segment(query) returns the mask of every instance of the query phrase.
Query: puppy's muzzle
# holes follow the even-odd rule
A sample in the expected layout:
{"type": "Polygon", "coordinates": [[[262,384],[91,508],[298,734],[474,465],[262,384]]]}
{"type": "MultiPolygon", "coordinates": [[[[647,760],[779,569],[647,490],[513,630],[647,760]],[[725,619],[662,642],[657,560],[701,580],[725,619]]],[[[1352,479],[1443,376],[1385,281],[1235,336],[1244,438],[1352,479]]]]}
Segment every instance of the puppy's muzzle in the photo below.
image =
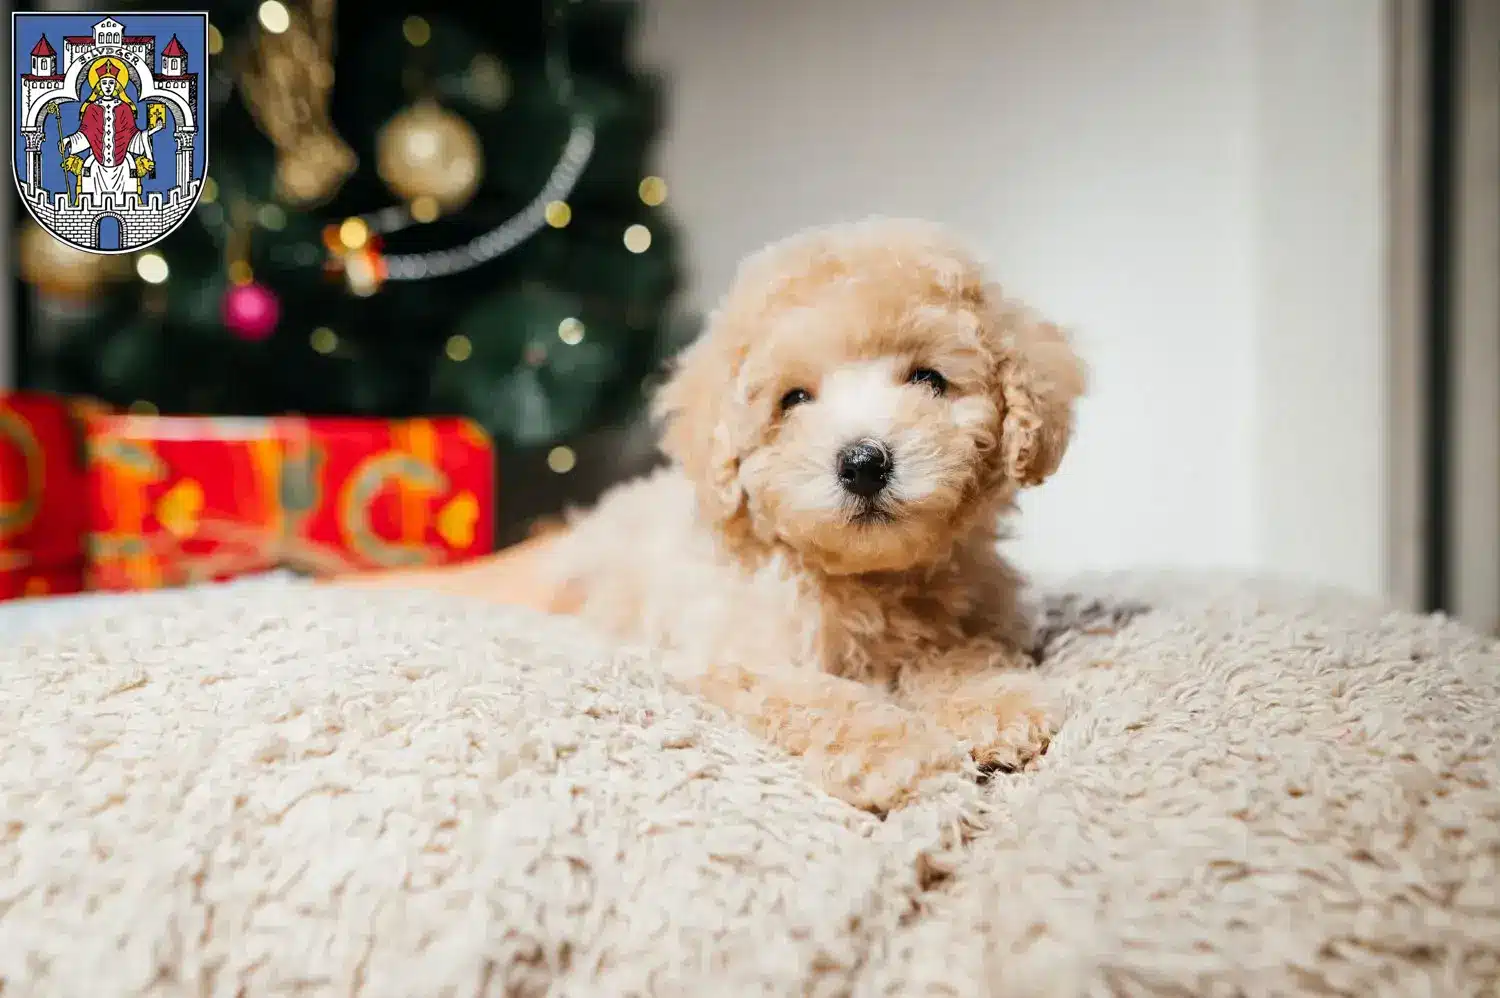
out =
{"type": "Polygon", "coordinates": [[[837,460],[837,474],[841,485],[846,492],[865,500],[873,500],[889,485],[893,469],[893,463],[889,450],[879,442],[868,440],[861,440],[846,446],[839,452],[837,460]]]}

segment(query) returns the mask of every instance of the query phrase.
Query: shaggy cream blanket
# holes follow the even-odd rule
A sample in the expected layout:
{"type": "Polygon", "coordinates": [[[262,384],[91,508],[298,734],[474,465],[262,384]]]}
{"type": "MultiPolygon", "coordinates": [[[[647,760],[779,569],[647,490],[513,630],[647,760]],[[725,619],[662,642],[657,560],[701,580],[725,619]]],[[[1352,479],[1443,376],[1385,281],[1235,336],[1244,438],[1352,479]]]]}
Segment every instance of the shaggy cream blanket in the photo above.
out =
{"type": "Polygon", "coordinates": [[[1500,986],[1500,665],[1496,644],[1445,620],[1394,614],[1334,595],[1245,583],[1134,578],[1084,580],[1044,600],[1043,668],[1066,698],[1067,722],[1036,770],[978,786],[954,778],[883,822],[820,794],[788,762],[694,700],[661,686],[647,657],[603,648],[571,623],[441,597],[294,587],[186,593],[124,609],[62,635],[0,645],[0,981],[4,996],[157,996],[794,995],[1496,995],[1500,986]]]}

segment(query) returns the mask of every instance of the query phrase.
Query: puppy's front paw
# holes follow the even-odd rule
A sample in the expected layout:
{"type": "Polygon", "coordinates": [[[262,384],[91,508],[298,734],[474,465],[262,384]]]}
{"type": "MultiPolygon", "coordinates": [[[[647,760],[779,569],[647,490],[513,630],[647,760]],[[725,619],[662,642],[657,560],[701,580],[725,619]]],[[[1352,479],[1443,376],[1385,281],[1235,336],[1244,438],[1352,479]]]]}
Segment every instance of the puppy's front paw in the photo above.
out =
{"type": "Polygon", "coordinates": [[[809,755],[806,760],[825,791],[861,809],[884,813],[904,805],[914,797],[923,782],[941,773],[962,771],[968,761],[962,746],[948,733],[899,708],[891,707],[853,718],[840,725],[837,739],[809,755]]]}
{"type": "Polygon", "coordinates": [[[984,771],[1017,772],[1045,752],[1061,720],[1054,708],[1023,690],[996,690],[993,696],[975,698],[947,705],[940,720],[943,725],[968,744],[975,763],[984,771]]]}

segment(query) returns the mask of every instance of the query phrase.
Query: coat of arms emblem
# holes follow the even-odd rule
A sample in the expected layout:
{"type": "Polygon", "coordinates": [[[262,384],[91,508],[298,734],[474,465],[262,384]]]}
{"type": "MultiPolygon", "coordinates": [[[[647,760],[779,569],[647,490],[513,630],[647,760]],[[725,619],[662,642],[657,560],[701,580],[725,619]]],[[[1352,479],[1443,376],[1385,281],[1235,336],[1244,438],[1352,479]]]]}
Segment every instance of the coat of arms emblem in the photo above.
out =
{"type": "Polygon", "coordinates": [[[75,248],[98,253],[134,252],[159,242],[179,226],[198,201],[207,167],[207,123],[203,97],[208,51],[207,13],[151,13],[120,15],[64,13],[16,13],[12,15],[13,167],[22,201],[37,224],[75,248]]]}

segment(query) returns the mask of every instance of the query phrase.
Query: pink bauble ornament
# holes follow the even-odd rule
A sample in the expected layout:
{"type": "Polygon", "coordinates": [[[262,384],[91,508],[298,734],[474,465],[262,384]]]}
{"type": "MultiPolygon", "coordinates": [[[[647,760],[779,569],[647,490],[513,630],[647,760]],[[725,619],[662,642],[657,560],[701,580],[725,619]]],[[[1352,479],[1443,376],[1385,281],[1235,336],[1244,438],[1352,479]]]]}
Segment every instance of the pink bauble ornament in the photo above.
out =
{"type": "Polygon", "coordinates": [[[268,338],[276,327],[279,317],[279,302],[274,292],[260,284],[251,283],[232,287],[226,293],[223,302],[223,321],[227,329],[238,338],[249,341],[259,341],[268,338]]]}

